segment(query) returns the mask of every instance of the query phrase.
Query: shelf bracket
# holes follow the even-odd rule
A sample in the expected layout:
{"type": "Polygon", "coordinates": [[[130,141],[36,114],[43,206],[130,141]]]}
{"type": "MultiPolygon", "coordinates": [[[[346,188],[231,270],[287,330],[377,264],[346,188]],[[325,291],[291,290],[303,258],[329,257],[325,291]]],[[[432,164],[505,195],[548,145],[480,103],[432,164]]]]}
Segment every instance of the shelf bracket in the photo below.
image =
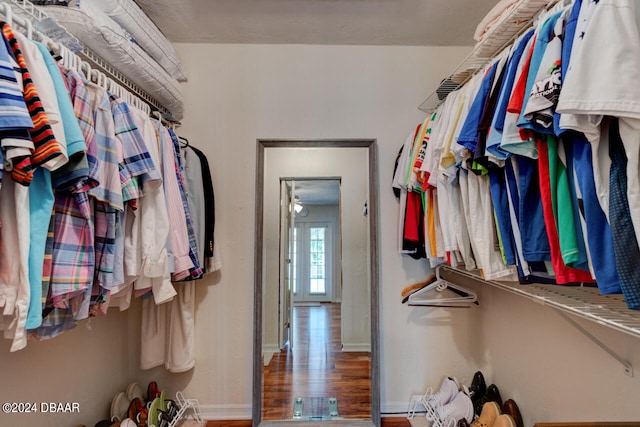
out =
{"type": "Polygon", "coordinates": [[[598,346],[623,365],[625,374],[631,377],[634,377],[633,367],[630,362],[627,361],[620,356],[605,344],[597,338],[576,322],[568,315],[562,311],[554,308],[558,315],[559,315],[598,346]]]}

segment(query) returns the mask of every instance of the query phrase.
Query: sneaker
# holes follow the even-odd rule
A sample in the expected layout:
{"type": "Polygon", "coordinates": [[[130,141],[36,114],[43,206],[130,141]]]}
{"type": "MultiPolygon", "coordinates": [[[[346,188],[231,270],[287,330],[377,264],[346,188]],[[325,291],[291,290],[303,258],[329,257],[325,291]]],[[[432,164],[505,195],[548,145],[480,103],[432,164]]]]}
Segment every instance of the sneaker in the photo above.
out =
{"type": "Polygon", "coordinates": [[[443,406],[437,407],[434,412],[437,419],[441,421],[443,425],[447,426],[450,425],[456,425],[459,419],[460,420],[464,418],[469,424],[473,419],[474,415],[473,404],[468,394],[459,391],[452,401],[443,406]]]}
{"type": "Polygon", "coordinates": [[[471,423],[471,427],[492,427],[496,419],[501,413],[500,408],[497,403],[492,401],[493,402],[488,402],[483,405],[482,410],[480,416],[476,420],[471,423]]]}
{"type": "Polygon", "coordinates": [[[446,377],[443,381],[439,391],[426,397],[425,404],[434,410],[438,407],[443,406],[447,404],[453,400],[459,392],[460,388],[458,381],[455,377],[446,377]]]}

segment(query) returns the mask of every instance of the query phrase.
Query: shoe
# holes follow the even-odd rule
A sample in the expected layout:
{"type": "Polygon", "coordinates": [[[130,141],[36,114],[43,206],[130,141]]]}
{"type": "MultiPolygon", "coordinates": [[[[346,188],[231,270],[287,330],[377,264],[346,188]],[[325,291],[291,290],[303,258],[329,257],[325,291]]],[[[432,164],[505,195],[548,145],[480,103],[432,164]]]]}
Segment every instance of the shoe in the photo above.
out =
{"type": "Polygon", "coordinates": [[[453,400],[459,392],[460,388],[458,381],[455,377],[446,377],[443,382],[438,392],[427,396],[425,404],[429,406],[430,408],[435,410],[438,407],[443,406],[447,404],[453,400]]]}
{"type": "Polygon", "coordinates": [[[481,400],[482,396],[486,393],[486,383],[482,372],[478,371],[474,374],[471,385],[469,387],[470,396],[474,405],[474,412],[476,416],[479,416],[482,410],[482,404],[481,400]]]}
{"type": "Polygon", "coordinates": [[[516,427],[516,426],[515,422],[511,416],[506,414],[502,414],[497,417],[492,427],[516,427]]]}
{"type": "Polygon", "coordinates": [[[466,419],[464,418],[461,419],[457,421],[456,427],[470,427],[470,426],[466,419]]]}
{"type": "Polygon", "coordinates": [[[129,419],[133,420],[137,426],[142,427],[147,427],[148,410],[143,406],[141,399],[135,397],[131,402],[128,409],[127,414],[129,419]]]}
{"type": "Polygon", "coordinates": [[[113,399],[111,404],[110,413],[110,420],[120,420],[124,419],[127,415],[128,408],[131,400],[127,398],[124,392],[119,392],[113,399]]]}
{"type": "Polygon", "coordinates": [[[456,425],[459,420],[464,418],[469,424],[473,419],[474,414],[473,409],[473,405],[470,397],[464,392],[458,392],[458,393],[453,400],[445,405],[437,407],[434,411],[435,417],[443,423],[441,424],[446,426],[450,425],[456,425]]]}
{"type": "Polygon", "coordinates": [[[496,402],[486,402],[483,406],[480,416],[475,420],[471,423],[471,427],[492,427],[496,419],[501,413],[500,408],[496,402]]]}
{"type": "Polygon", "coordinates": [[[486,390],[486,383],[482,372],[478,371],[474,374],[471,385],[469,387],[470,394],[473,400],[474,396],[480,397],[485,394],[486,390]]]}
{"type": "Polygon", "coordinates": [[[492,401],[497,403],[500,408],[502,407],[502,400],[498,388],[494,383],[488,386],[486,391],[480,400],[483,407],[485,403],[492,401]]]}
{"type": "Polygon", "coordinates": [[[145,398],[144,393],[142,389],[136,382],[131,382],[127,387],[125,391],[125,394],[128,400],[129,401],[130,401],[137,397],[141,399],[142,401],[145,398]]]}
{"type": "Polygon", "coordinates": [[[149,427],[153,426],[154,427],[158,427],[159,418],[160,412],[161,399],[158,397],[152,401],[148,411],[148,416],[147,423],[149,427]]]}
{"type": "Polygon", "coordinates": [[[514,421],[517,427],[524,427],[522,417],[516,402],[511,399],[507,399],[503,404],[503,413],[509,415],[514,421]]]}
{"type": "Polygon", "coordinates": [[[160,397],[161,392],[156,382],[155,381],[151,381],[148,385],[147,392],[147,402],[151,402],[156,398],[160,397]]]}

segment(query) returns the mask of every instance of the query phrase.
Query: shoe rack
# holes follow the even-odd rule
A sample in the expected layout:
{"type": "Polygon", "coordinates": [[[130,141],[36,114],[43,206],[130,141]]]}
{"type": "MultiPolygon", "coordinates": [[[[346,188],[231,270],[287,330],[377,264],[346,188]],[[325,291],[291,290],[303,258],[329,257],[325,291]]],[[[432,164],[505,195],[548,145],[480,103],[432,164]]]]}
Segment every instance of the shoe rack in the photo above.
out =
{"type": "Polygon", "coordinates": [[[188,416],[190,416],[201,424],[203,422],[200,411],[199,402],[195,399],[186,399],[180,390],[176,394],[176,402],[179,409],[174,419],[168,423],[168,427],[176,427],[186,420],[188,416]]]}
{"type": "Polygon", "coordinates": [[[627,334],[640,339],[640,311],[628,310],[622,294],[601,295],[596,287],[547,285],[543,284],[530,284],[522,285],[516,282],[502,282],[483,279],[477,270],[468,271],[444,265],[439,267],[441,276],[446,280],[466,287],[471,284],[488,285],[528,299],[536,303],[547,306],[554,310],[566,321],[583,334],[622,365],[625,373],[630,376],[634,377],[633,366],[605,344],[599,340],[574,320],[573,315],[627,334]]]}

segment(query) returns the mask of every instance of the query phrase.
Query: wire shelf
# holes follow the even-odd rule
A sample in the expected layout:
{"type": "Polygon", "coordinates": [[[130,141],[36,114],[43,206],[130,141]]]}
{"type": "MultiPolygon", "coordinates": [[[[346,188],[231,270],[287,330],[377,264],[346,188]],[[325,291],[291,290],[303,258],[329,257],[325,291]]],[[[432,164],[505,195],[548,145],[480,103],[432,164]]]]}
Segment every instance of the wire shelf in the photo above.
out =
{"type": "MultiPolygon", "coordinates": [[[[78,57],[88,62],[94,67],[98,69],[129,91],[154,108],[164,114],[169,114],[169,111],[156,99],[137,85],[117,69],[91,50],[84,46],[82,51],[76,53],[78,57]]],[[[10,10],[23,18],[28,20],[32,26],[39,22],[43,21],[49,17],[42,9],[32,3],[28,0],[3,0],[0,4],[6,4],[10,6],[10,10]]],[[[74,38],[67,32],[70,39],[74,38]]]]}
{"type": "Polygon", "coordinates": [[[521,285],[515,282],[503,282],[484,280],[477,271],[471,272],[448,266],[442,266],[441,274],[448,280],[455,282],[450,276],[464,277],[481,284],[486,284],[527,298],[533,301],[594,322],[601,325],[623,332],[640,339],[640,311],[628,309],[621,294],[601,295],[598,289],[593,287],[556,285],[534,284],[521,285]]]}
{"type": "Polygon", "coordinates": [[[473,49],[467,56],[453,71],[425,100],[418,108],[424,112],[431,113],[443,102],[447,95],[465,84],[478,72],[484,69],[492,60],[496,56],[513,43],[514,40],[526,30],[532,26],[538,16],[560,0],[520,0],[513,8],[500,24],[492,28],[481,41],[477,43],[473,49]]]}

